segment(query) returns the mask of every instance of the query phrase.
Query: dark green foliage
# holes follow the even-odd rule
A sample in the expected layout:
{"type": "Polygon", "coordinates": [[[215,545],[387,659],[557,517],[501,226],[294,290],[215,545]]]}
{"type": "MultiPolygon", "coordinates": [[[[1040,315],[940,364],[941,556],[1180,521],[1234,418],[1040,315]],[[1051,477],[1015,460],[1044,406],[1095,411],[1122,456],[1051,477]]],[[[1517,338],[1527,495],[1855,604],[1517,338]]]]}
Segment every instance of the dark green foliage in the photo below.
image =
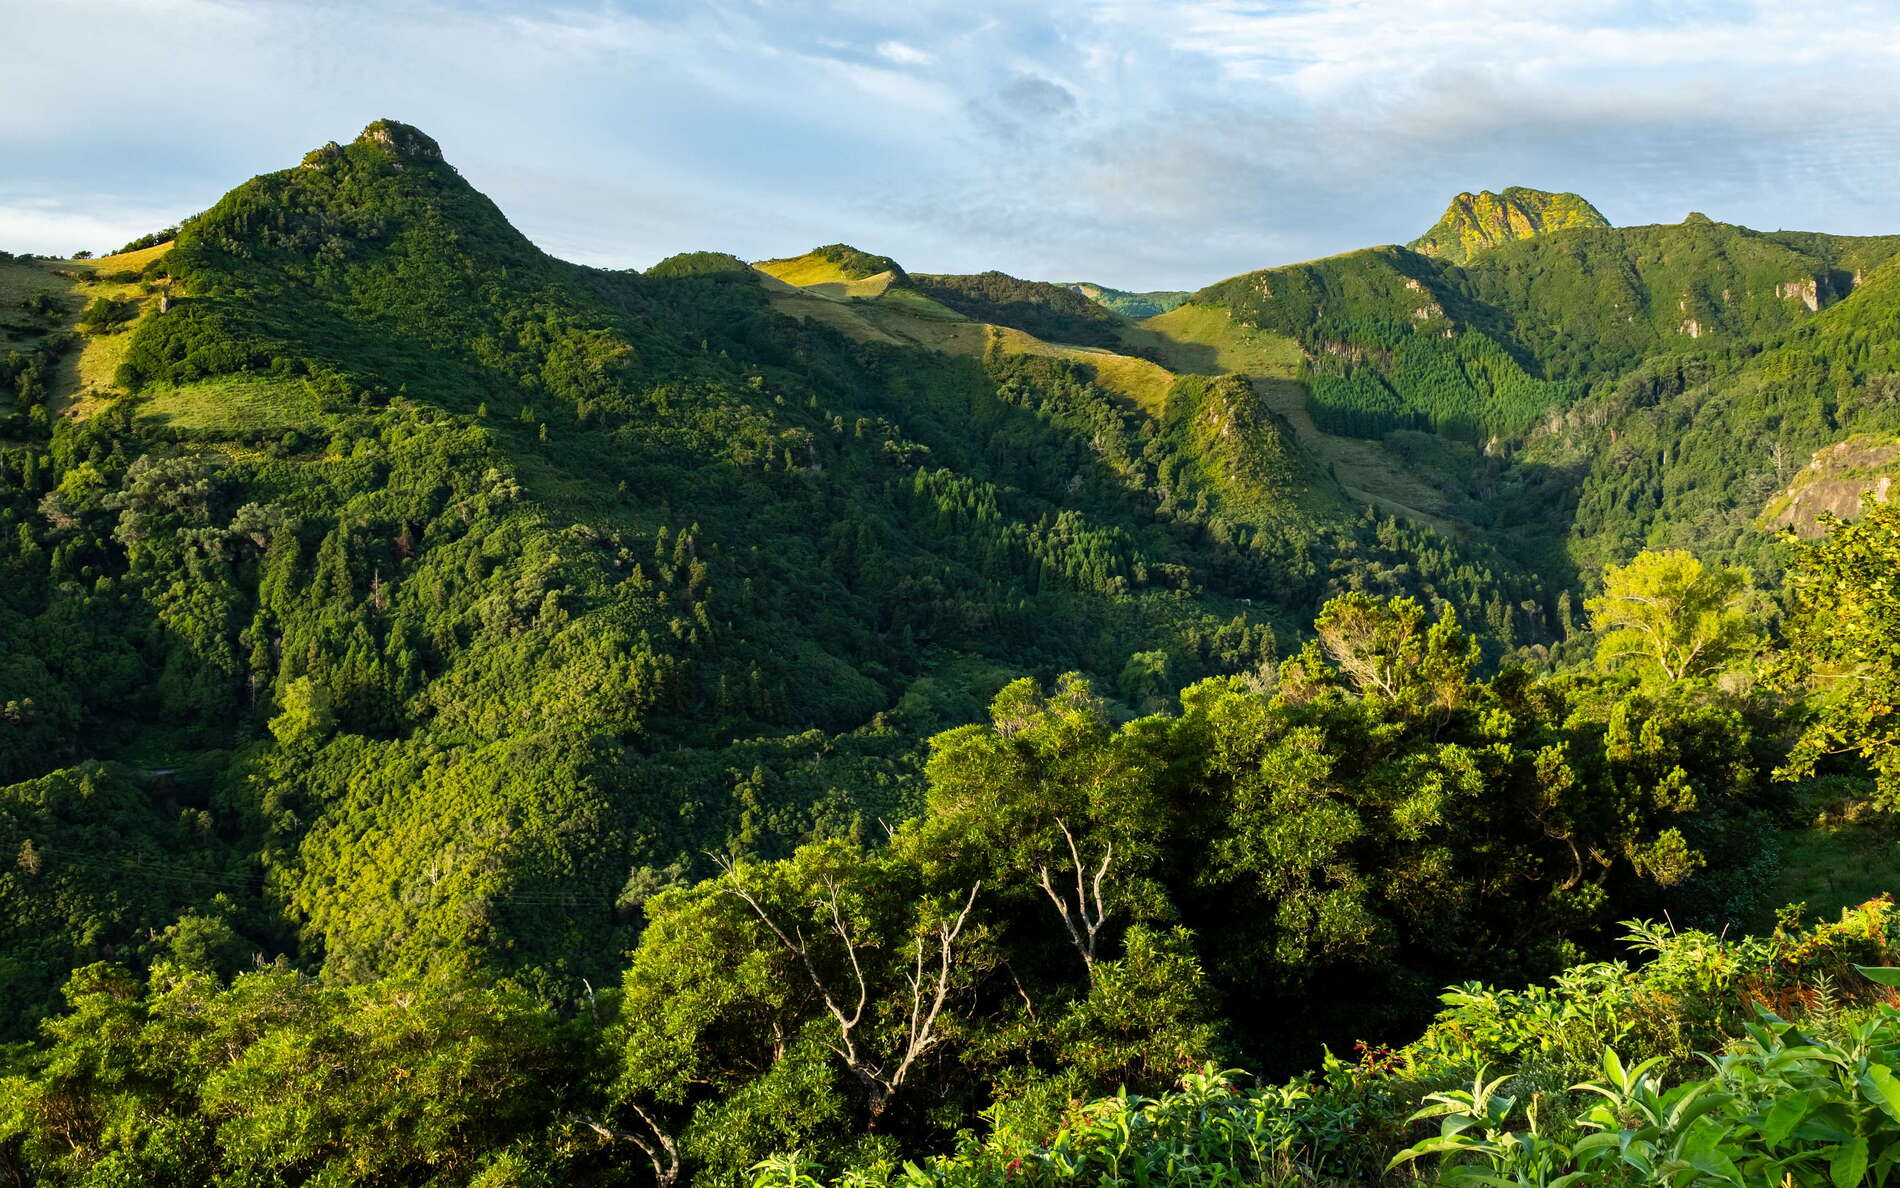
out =
{"type": "Polygon", "coordinates": [[[1192,294],[1184,291],[1129,292],[1086,283],[1076,283],[1064,286],[1125,317],[1139,319],[1167,312],[1186,302],[1192,294]]]}
{"type": "Polygon", "coordinates": [[[674,255],[656,263],[644,272],[647,277],[658,279],[671,279],[702,276],[720,276],[730,274],[745,276],[750,275],[750,266],[735,256],[718,252],[688,252],[674,255]]]}
{"type": "Polygon", "coordinates": [[[812,254],[838,266],[848,279],[857,280],[887,272],[891,272],[898,281],[908,279],[904,269],[891,258],[863,252],[847,244],[831,244],[813,249],[812,254]]]}
{"type": "Polygon", "coordinates": [[[921,292],[973,320],[1014,327],[1051,342],[1118,349],[1120,320],[1108,309],[1069,288],[1043,282],[1024,281],[1000,272],[992,271],[974,275],[912,275],[909,282],[921,292]]]}
{"type": "Polygon", "coordinates": [[[1392,349],[1371,353],[1345,348],[1323,354],[1313,363],[1307,380],[1312,414],[1321,428],[1346,435],[1375,438],[1396,430],[1428,431],[1444,437],[1480,443],[1491,437],[1519,435],[1543,416],[1570,403],[1577,394],[1573,386],[1534,379],[1490,337],[1469,330],[1446,342],[1416,334],[1399,335],[1392,349]]]}

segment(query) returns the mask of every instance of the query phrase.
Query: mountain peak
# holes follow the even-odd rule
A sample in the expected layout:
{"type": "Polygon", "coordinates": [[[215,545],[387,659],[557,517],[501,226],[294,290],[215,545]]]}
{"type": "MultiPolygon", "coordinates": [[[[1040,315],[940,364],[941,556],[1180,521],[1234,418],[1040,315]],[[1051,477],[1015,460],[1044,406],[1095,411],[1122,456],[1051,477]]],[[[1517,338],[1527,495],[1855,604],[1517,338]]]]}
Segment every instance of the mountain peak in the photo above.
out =
{"type": "Polygon", "coordinates": [[[397,157],[435,161],[443,160],[440,147],[434,139],[413,126],[389,119],[382,119],[369,124],[357,138],[356,143],[378,147],[397,157]]]}
{"type": "Polygon", "coordinates": [[[1461,264],[1488,248],[1547,232],[1575,227],[1609,227],[1609,222],[1593,205],[1575,193],[1543,191],[1514,185],[1499,192],[1486,191],[1458,194],[1435,225],[1408,246],[1417,251],[1461,264]]]}

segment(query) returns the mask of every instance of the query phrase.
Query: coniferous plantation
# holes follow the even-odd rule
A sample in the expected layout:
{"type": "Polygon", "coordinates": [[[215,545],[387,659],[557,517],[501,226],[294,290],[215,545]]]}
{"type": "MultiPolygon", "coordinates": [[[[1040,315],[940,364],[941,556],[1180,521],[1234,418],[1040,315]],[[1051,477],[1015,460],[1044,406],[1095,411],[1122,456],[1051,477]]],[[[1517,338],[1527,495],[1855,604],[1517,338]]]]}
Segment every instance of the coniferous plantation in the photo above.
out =
{"type": "Polygon", "coordinates": [[[1761,231],[1709,221],[1615,228],[1577,194],[1462,194],[1421,240],[1240,275],[1187,295],[921,272],[843,243],[760,263],[695,250],[637,272],[572,266],[534,248],[418,129],[383,120],[118,251],[75,259],[0,256],[0,1183],[27,1185],[841,1185],[1845,1185],[1889,1183],[1900,1158],[1900,533],[1900,238],[1761,231]]]}

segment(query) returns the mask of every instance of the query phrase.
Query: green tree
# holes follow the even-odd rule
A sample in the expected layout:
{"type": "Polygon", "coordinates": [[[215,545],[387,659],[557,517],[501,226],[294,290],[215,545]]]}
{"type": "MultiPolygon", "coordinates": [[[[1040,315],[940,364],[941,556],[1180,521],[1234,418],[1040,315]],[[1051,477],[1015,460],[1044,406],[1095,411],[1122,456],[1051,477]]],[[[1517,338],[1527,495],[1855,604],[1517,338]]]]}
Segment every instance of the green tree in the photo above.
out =
{"type": "Polygon", "coordinates": [[[1795,744],[1782,775],[1808,775],[1824,756],[1851,753],[1863,757],[1877,774],[1880,799],[1889,809],[1900,810],[1900,505],[1870,505],[1861,520],[1833,524],[1829,532],[1803,549],[1788,577],[1794,603],[1789,632],[1788,664],[1781,675],[1787,684],[1812,691],[1816,714],[1795,744]]]}
{"type": "Polygon", "coordinates": [[[1585,607],[1599,636],[1595,659],[1604,670],[1631,669],[1648,682],[1672,683],[1715,676],[1755,653],[1761,642],[1752,610],[1755,593],[1748,570],[1734,566],[1707,566],[1684,550],[1642,552],[1627,565],[1605,569],[1603,594],[1585,601],[1585,607]]]}

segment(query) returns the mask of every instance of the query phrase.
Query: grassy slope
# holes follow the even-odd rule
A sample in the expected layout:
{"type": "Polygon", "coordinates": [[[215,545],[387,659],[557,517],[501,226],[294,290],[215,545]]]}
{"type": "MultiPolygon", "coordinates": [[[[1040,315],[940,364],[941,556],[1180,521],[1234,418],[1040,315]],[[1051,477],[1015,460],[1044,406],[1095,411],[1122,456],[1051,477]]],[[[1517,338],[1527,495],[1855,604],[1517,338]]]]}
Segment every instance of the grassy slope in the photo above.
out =
{"type": "Polygon", "coordinates": [[[1150,415],[1158,415],[1176,376],[1166,368],[1146,359],[1094,348],[1049,343],[1020,330],[971,321],[920,294],[888,286],[862,300],[841,301],[834,291],[842,272],[828,262],[807,256],[796,261],[767,261],[753,266],[767,277],[768,298],[776,309],[789,315],[822,322],[859,341],[915,345],[955,355],[980,357],[994,345],[1008,353],[1068,359],[1092,367],[1099,385],[1122,396],[1150,415]],[[793,277],[835,278],[801,283],[793,277]]]}
{"type": "Polygon", "coordinates": [[[162,280],[151,286],[142,281],[121,282],[98,279],[116,273],[140,271],[171,249],[169,242],[135,252],[83,260],[33,260],[0,262],[0,351],[19,348],[36,339],[19,308],[21,303],[37,293],[51,294],[63,307],[63,317],[55,330],[74,330],[85,306],[98,297],[139,303],[138,317],[111,333],[81,334],[79,348],[61,357],[51,385],[50,404],[60,415],[85,416],[117,390],[113,375],[123,361],[139,322],[156,310],[156,291],[167,283],[162,280]]]}
{"type": "Polygon", "coordinates": [[[1131,348],[1155,353],[1177,371],[1194,374],[1237,374],[1249,377],[1266,405],[1290,424],[1300,444],[1329,472],[1351,498],[1444,530],[1458,527],[1437,512],[1443,498],[1434,488],[1406,472],[1405,462],[1378,442],[1325,433],[1315,424],[1307,408],[1305,386],[1297,381],[1303,355],[1299,343],[1290,336],[1259,330],[1236,322],[1229,310],[1213,306],[1190,303],[1145,320],[1125,333],[1131,348]]]}

